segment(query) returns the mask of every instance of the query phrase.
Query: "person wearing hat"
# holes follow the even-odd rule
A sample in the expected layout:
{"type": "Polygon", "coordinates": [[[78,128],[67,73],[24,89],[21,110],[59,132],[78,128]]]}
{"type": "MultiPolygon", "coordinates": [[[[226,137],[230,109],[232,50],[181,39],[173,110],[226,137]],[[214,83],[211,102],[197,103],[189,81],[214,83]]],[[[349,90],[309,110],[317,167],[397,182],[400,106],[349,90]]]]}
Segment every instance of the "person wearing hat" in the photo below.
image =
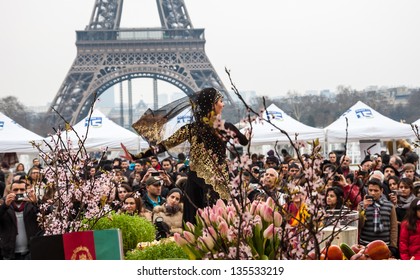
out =
{"type": "Polygon", "coordinates": [[[279,160],[275,155],[275,154],[273,150],[269,150],[267,153],[267,157],[265,163],[265,169],[277,167],[279,164],[279,160]]]}
{"type": "MultiPolygon", "coordinates": [[[[158,139],[146,150],[135,155],[128,152],[127,148],[121,143],[125,158],[130,160],[149,157],[162,153],[186,141],[190,142],[189,170],[184,192],[184,215],[183,220],[195,224],[197,210],[214,205],[219,198],[226,200],[230,198],[229,171],[226,160],[227,156],[226,152],[228,143],[232,141],[236,141],[243,146],[248,144],[249,133],[243,134],[232,123],[219,121],[224,107],[222,92],[214,88],[205,88],[190,96],[190,102],[194,118],[193,122],[183,126],[167,139],[162,141],[158,139]]],[[[166,114],[177,111],[174,108],[161,116],[157,110],[151,114],[146,114],[131,126],[143,137],[154,136],[156,132],[160,132],[165,120],[170,120],[166,114]]]]}
{"type": "Polygon", "coordinates": [[[385,196],[389,197],[389,195],[391,191],[390,180],[392,178],[391,182],[394,182],[398,184],[400,178],[398,170],[396,170],[393,166],[389,165],[384,165],[382,170],[383,176],[384,174],[383,187],[383,192],[385,196]]]}
{"type": "Polygon", "coordinates": [[[155,224],[161,218],[164,223],[168,226],[169,230],[169,235],[172,235],[177,232],[181,234],[182,230],[183,203],[181,202],[183,195],[183,193],[181,189],[175,187],[170,190],[166,198],[166,202],[162,205],[154,207],[153,212],[153,220],[155,224]]]}
{"type": "Polygon", "coordinates": [[[372,165],[372,161],[369,154],[368,156],[367,154],[363,160],[360,165],[360,170],[365,171],[369,173],[370,173],[372,165]]]}
{"type": "Polygon", "coordinates": [[[413,193],[416,197],[420,197],[420,181],[417,181],[413,183],[413,193]]]}
{"type": "Polygon", "coordinates": [[[383,192],[383,186],[380,180],[376,178],[374,178],[368,181],[368,192],[358,206],[358,210],[360,214],[359,223],[359,244],[366,246],[366,245],[375,240],[381,240],[386,243],[394,256],[398,254],[397,248],[398,244],[398,226],[395,205],[382,196],[383,192]]]}
{"type": "Polygon", "coordinates": [[[160,205],[162,205],[167,201],[161,195],[162,189],[162,185],[161,178],[157,176],[150,176],[146,181],[146,192],[142,199],[144,207],[144,213],[148,220],[152,220],[152,216],[153,208],[160,205]]]}
{"type": "Polygon", "coordinates": [[[289,163],[293,158],[292,157],[286,149],[282,149],[281,152],[283,159],[282,161],[289,163]]]}
{"type": "Polygon", "coordinates": [[[385,177],[385,179],[386,181],[389,177],[394,176],[400,177],[400,175],[398,171],[394,166],[390,165],[384,165],[382,170],[385,177]]]}

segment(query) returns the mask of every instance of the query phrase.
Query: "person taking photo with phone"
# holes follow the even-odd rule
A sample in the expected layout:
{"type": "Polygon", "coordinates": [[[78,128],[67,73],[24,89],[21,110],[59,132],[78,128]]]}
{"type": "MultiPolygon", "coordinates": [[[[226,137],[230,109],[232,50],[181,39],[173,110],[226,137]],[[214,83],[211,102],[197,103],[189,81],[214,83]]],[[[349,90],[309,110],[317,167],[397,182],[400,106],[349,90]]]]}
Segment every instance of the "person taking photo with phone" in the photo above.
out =
{"type": "Polygon", "coordinates": [[[31,259],[30,255],[29,246],[30,239],[35,236],[41,231],[37,221],[38,208],[36,204],[36,198],[34,189],[28,186],[25,181],[14,181],[11,185],[11,192],[0,201],[0,244],[1,254],[4,260],[20,260],[31,259]]]}
{"type": "Polygon", "coordinates": [[[395,207],[392,203],[382,196],[383,192],[383,186],[380,180],[374,177],[373,179],[369,180],[367,193],[364,197],[363,201],[360,202],[358,206],[358,210],[360,214],[359,221],[359,244],[366,246],[366,245],[375,240],[381,240],[385,242],[394,256],[398,256],[398,230],[397,217],[395,207]]]}

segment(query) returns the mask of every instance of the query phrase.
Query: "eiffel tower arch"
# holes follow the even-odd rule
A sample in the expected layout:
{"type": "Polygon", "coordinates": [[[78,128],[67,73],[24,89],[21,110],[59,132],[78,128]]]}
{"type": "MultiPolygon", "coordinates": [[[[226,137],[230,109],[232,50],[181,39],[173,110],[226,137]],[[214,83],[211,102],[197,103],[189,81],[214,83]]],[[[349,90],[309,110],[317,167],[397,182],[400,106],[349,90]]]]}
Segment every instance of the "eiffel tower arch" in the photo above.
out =
{"type": "Polygon", "coordinates": [[[194,29],[183,0],[156,0],[161,26],[160,28],[120,28],[123,4],[123,0],[95,0],[93,12],[88,26],[82,31],[76,31],[77,55],[61,86],[52,103],[49,114],[52,124],[57,125],[62,122],[53,109],[57,111],[67,121],[74,124],[87,115],[92,103],[107,89],[120,82],[137,78],[150,78],[165,81],[179,88],[188,96],[205,87],[216,87],[225,95],[227,102],[233,104],[230,96],[207,56],[205,52],[205,42],[204,29],[194,29]]]}

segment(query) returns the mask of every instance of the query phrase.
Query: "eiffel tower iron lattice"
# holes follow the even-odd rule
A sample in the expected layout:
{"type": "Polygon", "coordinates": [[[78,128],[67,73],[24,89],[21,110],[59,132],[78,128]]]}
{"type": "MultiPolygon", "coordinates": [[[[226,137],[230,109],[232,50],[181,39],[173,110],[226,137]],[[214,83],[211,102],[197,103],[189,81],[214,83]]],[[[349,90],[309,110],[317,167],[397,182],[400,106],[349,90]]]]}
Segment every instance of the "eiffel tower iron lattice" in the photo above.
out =
{"type": "Polygon", "coordinates": [[[84,31],[76,31],[76,37],[77,55],[58,92],[53,101],[48,115],[53,125],[57,125],[62,122],[53,110],[57,111],[67,121],[74,124],[87,115],[92,104],[105,90],[118,83],[137,78],[150,78],[165,81],[179,88],[188,96],[205,87],[216,87],[227,97],[227,102],[233,104],[231,97],[220,79],[205,52],[205,44],[204,29],[194,29],[183,0],[156,0],[159,15],[162,28],[120,28],[120,24],[123,7],[123,0],[95,0],[93,12],[89,24],[84,31]]]}

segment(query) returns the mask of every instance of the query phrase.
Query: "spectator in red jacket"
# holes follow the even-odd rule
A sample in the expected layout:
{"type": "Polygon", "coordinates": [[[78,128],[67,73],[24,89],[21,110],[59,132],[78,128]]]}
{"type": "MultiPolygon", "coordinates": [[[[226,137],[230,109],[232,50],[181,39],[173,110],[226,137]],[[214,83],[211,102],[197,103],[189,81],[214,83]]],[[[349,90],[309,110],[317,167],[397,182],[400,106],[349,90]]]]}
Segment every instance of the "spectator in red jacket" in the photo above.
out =
{"type": "Polygon", "coordinates": [[[399,241],[399,248],[400,256],[402,260],[409,260],[411,259],[420,260],[420,198],[415,198],[411,203],[407,213],[406,217],[401,224],[401,229],[399,241]]]}

